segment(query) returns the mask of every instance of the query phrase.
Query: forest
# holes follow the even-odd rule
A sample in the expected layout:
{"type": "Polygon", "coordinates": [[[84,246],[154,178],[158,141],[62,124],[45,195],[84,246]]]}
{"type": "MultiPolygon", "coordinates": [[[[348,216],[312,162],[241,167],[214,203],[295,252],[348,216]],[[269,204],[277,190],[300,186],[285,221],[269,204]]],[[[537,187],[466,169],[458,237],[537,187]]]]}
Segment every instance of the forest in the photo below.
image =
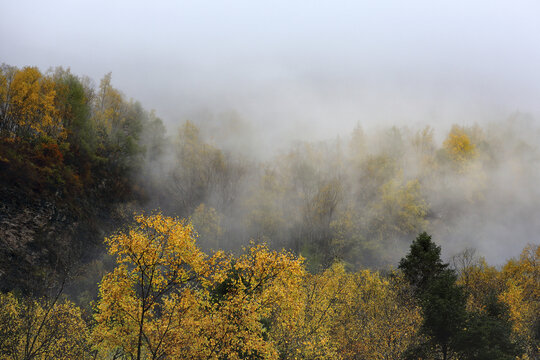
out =
{"type": "Polygon", "coordinates": [[[299,141],[262,154],[247,121],[234,111],[185,120],[175,129],[112,85],[112,74],[105,75],[97,85],[89,78],[60,67],[43,72],[36,67],[19,68],[4,64],[0,68],[0,358],[5,359],[493,359],[538,359],[540,355],[540,248],[538,241],[540,206],[540,154],[537,147],[540,129],[529,115],[518,113],[476,125],[453,124],[449,129],[395,127],[366,129],[361,122],[345,136],[333,136],[323,141],[299,141]]]}

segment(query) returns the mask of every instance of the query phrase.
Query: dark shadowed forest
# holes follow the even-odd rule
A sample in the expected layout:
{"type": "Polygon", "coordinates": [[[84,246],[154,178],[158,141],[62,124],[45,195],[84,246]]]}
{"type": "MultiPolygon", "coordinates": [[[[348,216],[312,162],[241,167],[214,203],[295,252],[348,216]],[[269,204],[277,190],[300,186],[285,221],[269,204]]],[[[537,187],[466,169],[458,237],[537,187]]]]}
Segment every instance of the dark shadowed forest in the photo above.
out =
{"type": "Polygon", "coordinates": [[[262,151],[258,147],[265,134],[256,133],[248,119],[233,111],[184,119],[178,128],[166,127],[157,114],[114,87],[110,72],[96,84],[91,79],[59,67],[44,72],[37,68],[2,65],[0,70],[0,355],[6,359],[401,359],[538,359],[540,342],[540,250],[538,243],[540,208],[540,129],[532,116],[522,113],[506,114],[506,119],[440,127],[364,127],[361,121],[344,136],[329,134],[326,140],[280,142],[280,146],[262,151]]]}

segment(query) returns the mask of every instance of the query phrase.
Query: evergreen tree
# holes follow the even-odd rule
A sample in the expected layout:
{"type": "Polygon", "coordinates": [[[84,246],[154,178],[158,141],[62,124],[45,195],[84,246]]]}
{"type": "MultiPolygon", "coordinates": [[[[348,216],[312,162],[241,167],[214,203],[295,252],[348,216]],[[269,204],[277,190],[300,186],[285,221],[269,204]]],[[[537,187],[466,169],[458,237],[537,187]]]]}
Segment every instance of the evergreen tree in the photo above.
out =
{"type": "Polygon", "coordinates": [[[441,275],[444,271],[448,271],[448,264],[443,264],[440,255],[442,249],[431,240],[431,236],[424,232],[422,232],[411,245],[409,254],[399,262],[399,267],[403,272],[408,281],[414,288],[417,296],[424,292],[429,284],[437,277],[441,275]]]}
{"type": "Polygon", "coordinates": [[[423,231],[412,244],[408,255],[400,261],[399,268],[403,271],[406,278],[414,288],[417,299],[422,306],[424,321],[422,328],[422,332],[428,340],[419,350],[423,353],[434,351],[444,360],[448,359],[459,350],[458,340],[461,336],[466,318],[466,311],[465,307],[466,301],[462,288],[456,285],[457,276],[454,270],[448,268],[448,264],[444,264],[440,257],[440,247],[433,243],[430,236],[423,231]]]}

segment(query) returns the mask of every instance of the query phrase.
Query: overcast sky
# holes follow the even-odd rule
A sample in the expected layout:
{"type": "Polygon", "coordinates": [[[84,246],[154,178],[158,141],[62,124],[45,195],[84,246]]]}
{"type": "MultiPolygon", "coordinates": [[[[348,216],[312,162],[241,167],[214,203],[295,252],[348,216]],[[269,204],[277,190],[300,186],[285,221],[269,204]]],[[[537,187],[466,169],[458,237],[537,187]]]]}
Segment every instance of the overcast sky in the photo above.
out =
{"type": "Polygon", "coordinates": [[[97,83],[106,72],[112,72],[114,86],[122,90],[128,98],[140,100],[147,109],[154,109],[167,123],[174,123],[201,109],[212,111],[235,110],[245,118],[265,128],[304,134],[325,135],[337,133],[358,123],[368,126],[375,124],[464,124],[506,116],[516,111],[540,114],[540,1],[385,1],[152,1],[78,1],[0,0],[0,62],[18,66],[35,65],[44,70],[52,66],[70,67],[74,74],[91,76],[97,83]]]}

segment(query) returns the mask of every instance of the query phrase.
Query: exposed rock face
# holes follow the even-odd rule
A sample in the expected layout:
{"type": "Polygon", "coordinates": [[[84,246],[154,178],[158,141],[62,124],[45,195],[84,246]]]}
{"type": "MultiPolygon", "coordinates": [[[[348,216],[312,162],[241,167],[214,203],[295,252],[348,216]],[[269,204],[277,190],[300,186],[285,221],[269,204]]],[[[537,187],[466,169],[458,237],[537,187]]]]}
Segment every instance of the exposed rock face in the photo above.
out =
{"type": "Polygon", "coordinates": [[[19,289],[23,291],[32,291],[40,286],[39,282],[47,281],[50,274],[66,271],[79,253],[77,242],[72,241],[78,231],[78,223],[66,209],[59,208],[54,202],[39,199],[33,200],[11,189],[2,189],[0,193],[0,290],[5,291],[15,289],[19,289]]]}

